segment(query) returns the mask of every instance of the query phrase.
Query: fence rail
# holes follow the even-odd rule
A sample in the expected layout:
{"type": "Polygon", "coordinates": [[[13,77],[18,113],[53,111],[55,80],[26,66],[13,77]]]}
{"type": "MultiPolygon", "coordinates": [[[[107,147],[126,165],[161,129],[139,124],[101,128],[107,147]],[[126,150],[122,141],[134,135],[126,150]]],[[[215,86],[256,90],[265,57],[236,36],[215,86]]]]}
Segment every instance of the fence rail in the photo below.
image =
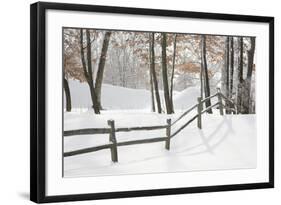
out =
{"type": "Polygon", "coordinates": [[[64,136],[66,137],[76,135],[81,135],[98,134],[106,134],[110,133],[110,128],[88,128],[84,129],[80,129],[74,130],[64,131],[64,136]]]}
{"type": "Polygon", "coordinates": [[[175,136],[187,126],[198,117],[198,114],[193,117],[182,126],[176,131],[171,135],[171,138],[175,136]]]}
{"type": "MultiPolygon", "coordinates": [[[[110,128],[84,128],[86,129],[81,129],[64,131],[64,136],[66,137],[76,135],[82,135],[99,134],[109,134],[111,130],[110,128]]],[[[141,131],[141,130],[145,131],[152,130],[163,129],[167,128],[167,125],[164,125],[160,126],[149,126],[139,127],[121,128],[117,128],[116,127],[115,132],[124,132],[137,131],[141,131]]]]}
{"type": "Polygon", "coordinates": [[[123,128],[116,128],[116,130],[114,131],[119,132],[123,132],[138,131],[143,131],[141,130],[145,131],[152,130],[163,129],[167,128],[167,125],[163,125],[161,126],[151,126],[139,127],[123,128]]]}
{"type": "Polygon", "coordinates": [[[182,114],[181,115],[181,116],[177,118],[179,119],[177,119],[171,124],[174,125],[175,124],[184,117],[198,106],[198,104],[196,104],[194,105],[182,114]]]}
{"type": "Polygon", "coordinates": [[[202,99],[201,103],[202,102],[203,103],[210,99],[211,99],[217,96],[219,94],[217,93],[214,94],[206,98],[202,99]]]}
{"type": "Polygon", "coordinates": [[[201,114],[203,114],[209,110],[220,105],[220,103],[218,102],[208,107],[203,110],[202,110],[201,114]]]}
{"type": "MultiPolygon", "coordinates": [[[[64,136],[67,137],[77,135],[102,134],[109,134],[109,143],[107,144],[70,151],[63,154],[64,157],[68,157],[102,150],[106,149],[110,149],[111,155],[111,160],[114,162],[118,162],[118,146],[124,146],[140,144],[151,143],[165,141],[165,147],[168,151],[170,148],[170,140],[174,137],[179,133],[192,122],[197,118],[197,125],[199,129],[202,129],[202,120],[201,115],[211,109],[215,107],[219,107],[221,116],[223,113],[223,108],[225,108],[222,101],[224,100],[233,103],[234,107],[236,104],[222,94],[218,88],[217,92],[213,95],[203,99],[200,97],[197,99],[198,103],[194,105],[182,114],[171,124],[171,119],[167,119],[166,125],[152,126],[135,127],[131,127],[115,128],[115,124],[114,120],[108,120],[108,124],[109,128],[91,128],[72,130],[64,131],[64,136]],[[128,141],[118,142],[116,138],[116,132],[146,131],[157,130],[166,129],[166,137],[160,137],[145,139],[132,140],[128,141]],[[189,113],[197,108],[197,114],[195,115],[171,134],[171,127],[182,119],[189,113]],[[208,107],[203,110],[203,104],[208,100],[210,100],[215,97],[218,97],[218,102],[208,107]]],[[[230,108],[231,111],[236,109],[230,108]]]]}

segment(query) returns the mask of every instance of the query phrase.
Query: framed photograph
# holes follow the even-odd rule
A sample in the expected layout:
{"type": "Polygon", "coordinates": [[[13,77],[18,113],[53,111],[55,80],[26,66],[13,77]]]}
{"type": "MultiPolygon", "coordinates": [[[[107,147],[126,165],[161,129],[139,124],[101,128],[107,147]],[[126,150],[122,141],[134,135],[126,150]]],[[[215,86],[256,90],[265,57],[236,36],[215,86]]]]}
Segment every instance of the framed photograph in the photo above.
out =
{"type": "Polygon", "coordinates": [[[222,14],[151,9],[40,2],[31,5],[31,115],[30,194],[31,200],[38,203],[176,194],[267,188],[274,188],[274,17],[222,14]]]}

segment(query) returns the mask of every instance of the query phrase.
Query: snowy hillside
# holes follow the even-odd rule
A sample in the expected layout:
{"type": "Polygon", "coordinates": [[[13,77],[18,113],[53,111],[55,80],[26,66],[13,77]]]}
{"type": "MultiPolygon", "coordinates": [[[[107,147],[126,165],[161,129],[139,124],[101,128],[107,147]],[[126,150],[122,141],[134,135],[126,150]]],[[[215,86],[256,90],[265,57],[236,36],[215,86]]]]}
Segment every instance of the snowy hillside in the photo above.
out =
{"type": "MultiPolygon", "coordinates": [[[[111,85],[107,84],[103,84],[102,89],[102,94],[101,96],[104,109],[112,110],[129,109],[141,109],[150,111],[151,107],[151,95],[150,91],[143,89],[133,89],[116,86],[111,85]]],[[[69,80],[69,85],[71,93],[72,106],[75,110],[75,108],[91,108],[92,103],[91,102],[90,94],[88,85],[85,83],[80,83],[79,81],[69,80]]],[[[197,97],[201,96],[199,88],[194,87],[190,87],[180,92],[174,91],[174,107],[179,110],[186,109],[197,102],[197,97]]],[[[164,104],[164,98],[163,91],[160,91],[160,95],[162,99],[162,104],[164,104]]]]}
{"type": "Polygon", "coordinates": [[[187,109],[193,105],[197,103],[197,99],[200,95],[200,91],[199,87],[192,87],[188,88],[175,95],[173,101],[174,99],[174,105],[175,109],[184,110],[182,109],[187,109]]]}
{"type": "MultiPolygon", "coordinates": [[[[103,105],[103,109],[141,109],[145,108],[147,103],[149,103],[150,97],[150,92],[145,90],[132,89],[121,87],[106,84],[102,84],[102,93],[101,98],[103,105]]],[[[90,94],[88,85],[85,83],[80,83],[79,81],[69,80],[69,85],[71,94],[72,106],[74,108],[91,108],[92,106],[90,94]]]]}
{"type": "MultiPolygon", "coordinates": [[[[256,115],[228,115],[220,116],[217,109],[213,109],[214,114],[204,114],[202,117],[202,130],[198,129],[196,119],[171,140],[171,148],[169,151],[165,149],[164,142],[134,145],[118,147],[118,163],[112,163],[109,149],[64,158],[64,177],[134,174],[162,172],[172,172],[204,170],[237,169],[247,169],[256,167],[256,115]]],[[[201,96],[198,88],[191,87],[175,94],[174,98],[175,114],[170,115],[153,113],[150,110],[151,100],[150,91],[125,88],[104,84],[102,92],[102,100],[104,108],[100,115],[95,115],[92,109],[80,113],[79,109],[64,113],[64,130],[70,130],[86,128],[108,128],[107,120],[112,119],[115,121],[115,127],[128,127],[162,125],[166,125],[166,119],[170,118],[174,121],[188,108],[197,103],[197,97],[201,96]]],[[[85,135],[64,137],[64,151],[67,152],[85,148],[108,144],[108,134],[98,134],[94,135],[85,135]]],[[[70,81],[70,87],[72,94],[72,102],[74,108],[91,108],[91,103],[87,84],[82,84],[76,81],[70,81]]],[[[165,129],[160,130],[148,131],[116,132],[116,138],[118,142],[152,138],[159,137],[165,137],[165,129]]],[[[171,133],[173,133],[190,119],[197,113],[196,109],[172,126],[171,133]]],[[[218,101],[215,97],[212,103],[218,101]]]]}

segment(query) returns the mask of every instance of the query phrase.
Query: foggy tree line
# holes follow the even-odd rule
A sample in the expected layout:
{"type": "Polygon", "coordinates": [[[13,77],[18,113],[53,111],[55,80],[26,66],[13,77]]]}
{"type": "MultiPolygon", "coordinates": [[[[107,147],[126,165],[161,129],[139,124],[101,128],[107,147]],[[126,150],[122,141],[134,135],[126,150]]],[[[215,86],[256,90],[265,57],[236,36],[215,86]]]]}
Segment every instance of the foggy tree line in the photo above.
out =
{"type": "MultiPolygon", "coordinates": [[[[195,86],[200,87],[200,94],[202,98],[210,96],[212,92],[216,92],[216,87],[220,86],[223,94],[237,103],[238,112],[244,114],[251,113],[255,113],[255,105],[254,86],[252,85],[255,80],[253,76],[255,72],[254,56],[255,50],[255,37],[241,37],[187,34],[176,34],[168,33],[113,31],[86,29],[64,29],[64,89],[66,98],[66,110],[71,112],[71,91],[68,83],[68,79],[74,79],[88,84],[94,112],[98,115],[103,108],[101,98],[103,83],[108,83],[113,85],[131,88],[150,90],[151,96],[151,110],[154,112],[170,114],[174,112],[173,98],[174,90],[182,90],[188,87],[195,86]]],[[[209,108],[211,101],[207,100],[204,105],[209,108]]],[[[226,104],[226,109],[232,105],[226,104]]],[[[208,111],[212,114],[212,109],[208,111]]],[[[231,112],[227,109],[227,113],[231,112]]]]}

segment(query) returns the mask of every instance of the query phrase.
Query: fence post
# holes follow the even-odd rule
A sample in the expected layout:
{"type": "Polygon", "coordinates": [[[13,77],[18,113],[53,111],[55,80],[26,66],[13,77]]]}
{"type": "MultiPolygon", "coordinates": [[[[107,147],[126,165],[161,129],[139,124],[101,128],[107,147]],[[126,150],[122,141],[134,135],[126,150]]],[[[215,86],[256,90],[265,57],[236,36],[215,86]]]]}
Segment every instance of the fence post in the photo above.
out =
{"type": "Polygon", "coordinates": [[[219,105],[220,115],[223,115],[223,109],[222,98],[220,88],[217,88],[218,99],[219,105]]]}
{"type": "Polygon", "coordinates": [[[170,150],[170,146],[171,134],[171,119],[167,119],[167,123],[166,134],[167,137],[165,147],[167,150],[170,150]]]}
{"type": "Polygon", "coordinates": [[[202,129],[201,119],[202,105],[202,101],[201,103],[202,99],[203,98],[199,97],[196,99],[198,100],[198,104],[197,108],[198,112],[197,125],[199,129],[202,129]]]}
{"type": "Polygon", "coordinates": [[[115,125],[114,120],[108,120],[108,124],[110,127],[109,139],[112,144],[110,148],[111,152],[111,158],[113,162],[118,162],[117,146],[117,144],[115,132],[115,125]]]}

